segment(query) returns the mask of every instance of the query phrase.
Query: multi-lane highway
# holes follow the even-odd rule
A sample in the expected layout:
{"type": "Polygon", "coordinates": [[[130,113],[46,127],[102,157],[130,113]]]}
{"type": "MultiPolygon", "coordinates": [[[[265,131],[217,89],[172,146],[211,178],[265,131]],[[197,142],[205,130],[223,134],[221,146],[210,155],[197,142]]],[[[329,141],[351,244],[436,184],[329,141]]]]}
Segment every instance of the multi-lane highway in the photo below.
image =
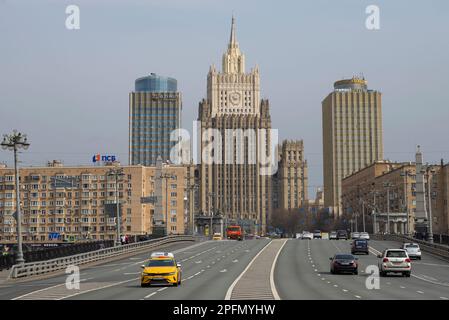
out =
{"type": "Polygon", "coordinates": [[[350,241],[280,239],[276,240],[260,239],[240,241],[206,241],[198,243],[183,243],[167,246],[160,249],[173,252],[178,262],[182,263],[182,285],[178,287],[161,286],[145,288],[140,287],[139,277],[141,270],[140,265],[149,256],[150,252],[81,269],[79,289],[67,289],[65,282],[68,275],[60,274],[44,279],[21,282],[8,282],[0,285],[0,299],[128,299],[139,300],[172,299],[178,300],[205,299],[348,299],[356,300],[371,299],[426,299],[445,300],[449,299],[449,263],[424,253],[422,261],[412,261],[412,277],[408,278],[398,276],[380,277],[379,289],[368,289],[366,285],[368,274],[364,272],[369,265],[377,265],[378,259],[376,254],[386,248],[399,248],[399,243],[380,241],[370,241],[370,255],[359,255],[359,275],[334,275],[329,273],[329,257],[339,252],[349,253],[350,241]]]}

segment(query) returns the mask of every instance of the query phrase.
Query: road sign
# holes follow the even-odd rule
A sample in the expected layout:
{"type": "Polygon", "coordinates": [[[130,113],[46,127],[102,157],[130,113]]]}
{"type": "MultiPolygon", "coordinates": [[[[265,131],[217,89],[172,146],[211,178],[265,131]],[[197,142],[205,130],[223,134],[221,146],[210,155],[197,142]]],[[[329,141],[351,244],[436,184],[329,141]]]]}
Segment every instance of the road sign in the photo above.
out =
{"type": "Polygon", "coordinates": [[[60,234],[55,232],[53,233],[49,233],[49,240],[56,239],[58,239],[60,234]]]}
{"type": "MultiPolygon", "coordinates": [[[[114,203],[104,204],[105,215],[110,218],[113,218],[117,216],[117,205],[114,203]]],[[[119,203],[119,211],[122,212],[122,205],[123,204],[119,203]]]]}
{"type": "Polygon", "coordinates": [[[141,197],[141,203],[143,204],[147,203],[151,203],[153,204],[157,202],[157,197],[155,196],[150,196],[146,197],[141,197]]]}
{"type": "Polygon", "coordinates": [[[12,215],[17,222],[18,217],[17,212],[16,210],[12,215]]]}

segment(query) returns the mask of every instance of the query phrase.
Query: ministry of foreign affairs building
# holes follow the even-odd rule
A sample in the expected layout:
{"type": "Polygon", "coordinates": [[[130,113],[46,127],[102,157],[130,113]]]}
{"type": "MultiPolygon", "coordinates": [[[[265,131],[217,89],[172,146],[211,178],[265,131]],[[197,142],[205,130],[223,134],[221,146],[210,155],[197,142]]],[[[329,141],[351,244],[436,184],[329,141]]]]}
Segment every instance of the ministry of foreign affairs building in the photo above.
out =
{"type": "Polygon", "coordinates": [[[227,50],[222,57],[222,72],[217,71],[214,65],[211,66],[207,78],[207,98],[202,100],[199,104],[199,115],[198,119],[201,125],[201,153],[203,157],[200,166],[200,210],[202,215],[222,215],[225,224],[237,223],[242,226],[249,232],[265,233],[272,205],[271,192],[271,174],[261,174],[261,170],[264,166],[258,154],[270,157],[273,152],[271,148],[271,120],[268,100],[260,100],[260,78],[258,65],[248,73],[245,72],[245,57],[240,50],[235,31],[235,22],[233,17],[230,38],[227,50]],[[204,161],[204,152],[212,142],[217,144],[211,154],[215,161],[204,161]],[[211,129],[217,129],[221,134],[218,138],[209,136],[211,129]],[[238,133],[228,136],[225,131],[238,133]],[[252,150],[256,150],[254,161],[253,155],[252,150]],[[256,132],[252,137],[250,132],[256,132]]]}

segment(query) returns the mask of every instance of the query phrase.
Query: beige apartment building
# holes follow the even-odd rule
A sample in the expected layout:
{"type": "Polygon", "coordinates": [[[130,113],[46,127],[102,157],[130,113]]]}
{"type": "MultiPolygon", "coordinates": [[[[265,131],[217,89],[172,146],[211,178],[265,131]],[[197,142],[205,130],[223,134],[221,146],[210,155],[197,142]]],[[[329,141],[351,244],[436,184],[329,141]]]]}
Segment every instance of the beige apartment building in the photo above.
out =
{"type": "MultiPolygon", "coordinates": [[[[123,168],[124,175],[118,178],[118,198],[121,205],[121,230],[123,234],[134,235],[152,234],[153,203],[141,203],[141,198],[155,195],[155,167],[133,166],[121,166],[114,164],[99,166],[88,166],[66,167],[54,160],[45,167],[32,167],[20,168],[22,227],[24,241],[48,241],[50,233],[59,233],[59,240],[68,239],[115,239],[116,231],[115,212],[111,218],[105,213],[108,206],[114,209],[115,199],[115,177],[107,174],[111,168],[123,168]]],[[[162,172],[173,177],[162,181],[162,207],[164,215],[168,220],[168,234],[183,234],[185,226],[185,192],[187,167],[164,164],[162,172]]],[[[0,170],[0,241],[16,241],[16,221],[12,214],[16,211],[14,169],[1,165],[0,170]]]]}
{"type": "Polygon", "coordinates": [[[304,145],[302,140],[284,140],[278,148],[278,156],[279,160],[277,173],[273,175],[273,209],[296,209],[305,206],[308,202],[308,177],[307,162],[304,158],[304,145]]]}
{"type": "MultiPolygon", "coordinates": [[[[374,163],[350,175],[342,180],[342,204],[343,212],[349,215],[358,214],[359,222],[363,209],[367,215],[372,213],[374,207],[378,217],[377,231],[386,231],[385,217],[388,211],[390,222],[390,233],[413,233],[415,229],[416,195],[416,165],[412,162],[401,163],[391,162],[383,160],[374,163]]],[[[449,234],[448,220],[449,216],[448,196],[449,180],[449,165],[431,165],[430,169],[434,172],[430,176],[433,232],[439,234],[449,234]]],[[[427,189],[427,179],[425,181],[426,201],[428,204],[427,189]]],[[[373,216],[371,215],[370,219],[372,223],[373,216]]]]}
{"type": "Polygon", "coordinates": [[[336,214],[341,214],[341,182],[343,178],[383,158],[383,141],[381,92],[367,89],[367,80],[355,77],[351,79],[340,80],[334,83],[334,90],[322,102],[323,161],[324,191],[325,207],[330,207],[336,214]]]}

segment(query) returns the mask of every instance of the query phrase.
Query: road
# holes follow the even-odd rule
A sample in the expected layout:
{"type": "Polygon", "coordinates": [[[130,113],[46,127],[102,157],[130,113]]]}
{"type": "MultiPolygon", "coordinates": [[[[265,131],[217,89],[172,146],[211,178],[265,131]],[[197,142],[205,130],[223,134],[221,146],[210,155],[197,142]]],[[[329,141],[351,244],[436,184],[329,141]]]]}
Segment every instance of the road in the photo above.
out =
{"type": "Polygon", "coordinates": [[[345,300],[384,299],[418,299],[449,300],[449,263],[424,253],[422,261],[412,261],[412,277],[408,278],[398,276],[380,277],[380,288],[369,290],[366,285],[368,274],[364,272],[367,266],[377,264],[376,252],[389,248],[399,248],[399,243],[383,241],[370,241],[371,251],[370,255],[359,255],[359,275],[332,275],[329,271],[329,257],[338,252],[350,252],[350,241],[311,240],[283,239],[279,240],[259,239],[240,241],[207,241],[199,243],[184,243],[166,246],[163,250],[174,252],[176,259],[182,264],[183,276],[182,286],[176,287],[158,286],[141,289],[139,281],[140,266],[150,253],[140,254],[119,260],[81,269],[79,289],[67,289],[65,283],[66,275],[57,275],[46,279],[29,281],[18,283],[7,283],[0,285],[0,299],[38,300],[49,299],[110,299],[153,300],[163,299],[182,300],[201,300],[205,299],[222,300],[226,298],[235,299],[242,297],[246,299],[336,299],[345,300]],[[253,287],[247,284],[254,283],[253,287]]]}

